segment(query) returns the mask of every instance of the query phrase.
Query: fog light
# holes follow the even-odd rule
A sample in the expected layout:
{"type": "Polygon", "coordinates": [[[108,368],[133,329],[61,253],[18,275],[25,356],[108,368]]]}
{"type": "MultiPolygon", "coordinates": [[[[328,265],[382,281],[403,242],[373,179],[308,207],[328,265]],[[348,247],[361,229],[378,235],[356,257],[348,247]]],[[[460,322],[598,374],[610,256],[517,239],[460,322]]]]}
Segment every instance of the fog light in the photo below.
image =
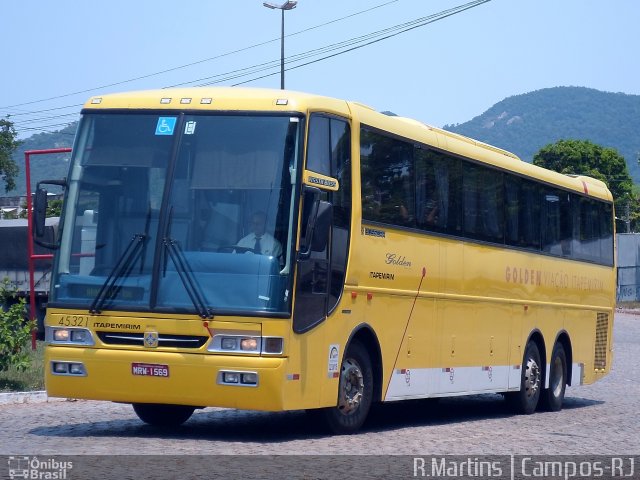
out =
{"type": "Polygon", "coordinates": [[[68,374],[69,372],[69,364],[65,363],[57,362],[52,362],[52,368],[54,373],[59,374],[68,374]]]}
{"type": "Polygon", "coordinates": [[[85,375],[85,369],[83,364],[73,363],[69,365],[69,373],[73,375],[85,375]]]}
{"type": "Polygon", "coordinates": [[[243,338],[240,343],[241,350],[248,351],[256,351],[258,348],[258,342],[256,338],[243,338]]]}
{"type": "Polygon", "coordinates": [[[221,343],[221,348],[225,350],[236,350],[237,346],[236,348],[237,343],[236,339],[232,337],[223,337],[221,343]]]}
{"type": "Polygon", "coordinates": [[[70,341],[70,331],[66,329],[55,329],[53,332],[53,337],[55,341],[66,342],[70,341]]]}
{"type": "Polygon", "coordinates": [[[235,372],[223,372],[223,382],[226,383],[239,383],[240,379],[240,374],[235,372]]]}
{"type": "Polygon", "coordinates": [[[256,385],[258,382],[258,377],[257,373],[245,373],[241,374],[241,383],[243,384],[256,385]]]}

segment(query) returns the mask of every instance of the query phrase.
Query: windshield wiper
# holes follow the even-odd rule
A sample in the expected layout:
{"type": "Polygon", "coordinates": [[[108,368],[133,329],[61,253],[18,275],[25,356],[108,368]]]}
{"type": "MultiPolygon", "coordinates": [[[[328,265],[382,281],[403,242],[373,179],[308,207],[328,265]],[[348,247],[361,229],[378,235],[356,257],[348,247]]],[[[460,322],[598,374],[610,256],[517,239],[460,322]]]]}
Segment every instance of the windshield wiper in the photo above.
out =
{"type": "Polygon", "coordinates": [[[163,242],[170,257],[176,267],[176,269],[188,295],[200,317],[208,319],[213,318],[213,314],[206,305],[200,286],[194,276],[191,268],[178,242],[173,239],[166,237],[163,242]]]}
{"type": "Polygon", "coordinates": [[[147,238],[147,235],[140,233],[135,233],[117,263],[103,284],[93,301],[88,311],[93,314],[100,314],[103,306],[107,299],[116,297],[121,287],[114,288],[116,283],[120,278],[128,276],[132,269],[134,262],[137,258],[142,250],[142,246],[147,238]]]}

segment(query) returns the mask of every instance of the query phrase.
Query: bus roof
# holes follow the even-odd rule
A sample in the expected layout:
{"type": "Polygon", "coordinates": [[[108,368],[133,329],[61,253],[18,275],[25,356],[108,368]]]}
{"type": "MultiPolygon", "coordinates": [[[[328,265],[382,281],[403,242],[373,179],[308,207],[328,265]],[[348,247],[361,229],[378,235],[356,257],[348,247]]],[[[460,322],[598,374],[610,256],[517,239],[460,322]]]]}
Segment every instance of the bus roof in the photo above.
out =
{"type": "Polygon", "coordinates": [[[105,109],[201,110],[236,111],[301,112],[320,111],[345,116],[375,128],[383,130],[415,142],[435,147],[453,154],[485,163],[557,186],[610,201],[613,197],[604,183],[590,177],[564,175],[521,161],[517,155],[494,146],[411,119],[383,114],[361,103],[295,91],[257,88],[217,87],[195,87],[193,88],[162,89],[111,94],[91,97],[84,105],[84,110],[105,109]]]}
{"type": "Polygon", "coordinates": [[[585,176],[565,175],[523,161],[516,155],[510,152],[488,144],[411,119],[379,113],[367,106],[354,102],[349,102],[353,117],[357,117],[360,122],[370,126],[408,139],[412,141],[434,147],[452,154],[484,163],[556,186],[609,201],[613,201],[612,196],[605,183],[599,180],[585,176]]]}
{"type": "Polygon", "coordinates": [[[323,96],[286,90],[254,88],[214,87],[195,87],[193,88],[181,88],[126,92],[92,97],[84,105],[84,109],[129,109],[180,110],[260,111],[305,112],[309,110],[320,109],[350,117],[349,109],[346,101],[323,96]]]}

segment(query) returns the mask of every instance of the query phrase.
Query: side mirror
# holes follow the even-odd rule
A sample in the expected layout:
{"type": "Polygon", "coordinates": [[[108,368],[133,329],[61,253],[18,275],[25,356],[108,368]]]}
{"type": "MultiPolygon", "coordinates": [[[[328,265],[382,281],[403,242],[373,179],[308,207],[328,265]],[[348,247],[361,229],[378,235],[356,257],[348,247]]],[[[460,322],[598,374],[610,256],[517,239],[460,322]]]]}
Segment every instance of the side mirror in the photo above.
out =
{"type": "Polygon", "coordinates": [[[44,247],[52,249],[57,248],[57,244],[48,243],[44,241],[45,235],[45,222],[48,205],[47,190],[41,187],[42,184],[58,185],[65,188],[67,184],[66,179],[60,180],[44,180],[37,183],[33,208],[33,229],[32,233],[34,242],[44,247]]]}
{"type": "Polygon", "coordinates": [[[46,189],[42,188],[38,188],[36,191],[33,210],[34,239],[43,239],[45,232],[45,225],[46,213],[48,205],[48,201],[47,197],[48,193],[46,189]]]}

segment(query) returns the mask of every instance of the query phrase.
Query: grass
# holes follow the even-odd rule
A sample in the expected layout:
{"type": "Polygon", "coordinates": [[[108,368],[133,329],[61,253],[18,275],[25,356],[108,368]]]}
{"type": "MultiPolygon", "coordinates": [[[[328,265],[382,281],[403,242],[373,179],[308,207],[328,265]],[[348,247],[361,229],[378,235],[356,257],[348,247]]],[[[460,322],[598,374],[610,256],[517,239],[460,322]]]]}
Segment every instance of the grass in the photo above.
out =
{"type": "Polygon", "coordinates": [[[0,372],[0,392],[15,392],[44,390],[44,342],[38,340],[35,351],[31,350],[31,345],[29,342],[28,347],[31,359],[31,364],[28,370],[21,372],[12,367],[6,371],[0,372]]]}

